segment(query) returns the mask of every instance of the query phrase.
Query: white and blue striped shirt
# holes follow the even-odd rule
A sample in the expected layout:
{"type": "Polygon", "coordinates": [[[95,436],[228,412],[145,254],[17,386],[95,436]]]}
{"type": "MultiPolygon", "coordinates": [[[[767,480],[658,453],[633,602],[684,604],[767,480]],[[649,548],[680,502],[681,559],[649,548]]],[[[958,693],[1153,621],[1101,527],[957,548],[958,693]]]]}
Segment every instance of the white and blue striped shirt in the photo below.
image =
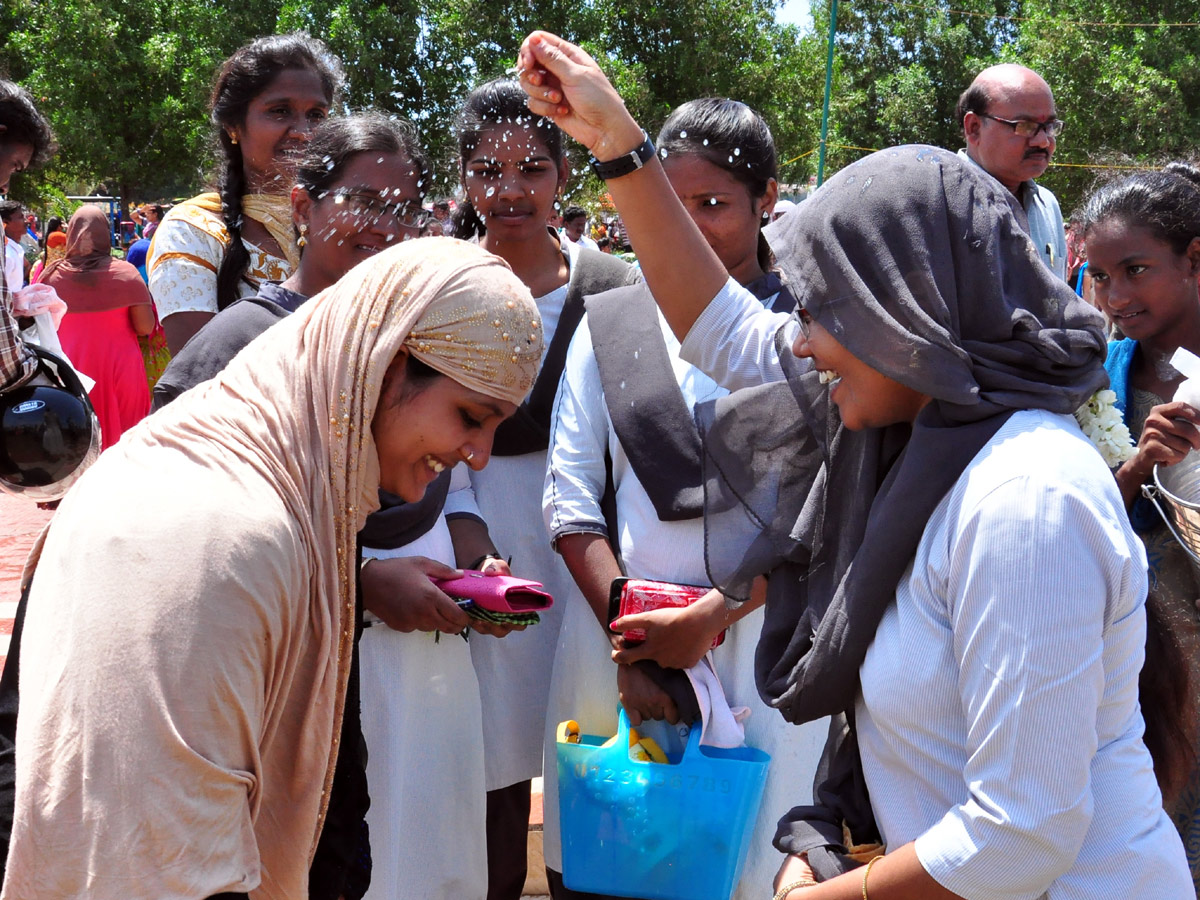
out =
{"type": "Polygon", "coordinates": [[[1181,900],[1195,897],[1178,834],[1165,813],[1143,737],[1137,683],[1144,656],[1146,572],[1145,550],[1132,531],[1112,475],[1071,418],[1038,411],[1018,411],[968,466],[932,516],[861,668],[862,691],[857,708],[860,749],[875,816],[889,848],[914,841],[921,864],[941,885],[969,900],[1088,900],[1145,897],[1181,900]]]}

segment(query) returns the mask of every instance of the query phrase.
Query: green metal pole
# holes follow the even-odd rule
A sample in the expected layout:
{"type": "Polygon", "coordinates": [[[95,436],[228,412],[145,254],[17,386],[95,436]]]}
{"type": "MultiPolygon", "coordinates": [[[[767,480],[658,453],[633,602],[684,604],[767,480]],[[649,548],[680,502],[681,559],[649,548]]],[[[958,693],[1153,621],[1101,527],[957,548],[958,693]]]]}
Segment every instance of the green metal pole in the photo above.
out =
{"type": "Polygon", "coordinates": [[[817,182],[818,188],[823,182],[826,153],[830,102],[835,43],[838,0],[832,0],[831,6],[826,74],[819,151],[817,182]]]}

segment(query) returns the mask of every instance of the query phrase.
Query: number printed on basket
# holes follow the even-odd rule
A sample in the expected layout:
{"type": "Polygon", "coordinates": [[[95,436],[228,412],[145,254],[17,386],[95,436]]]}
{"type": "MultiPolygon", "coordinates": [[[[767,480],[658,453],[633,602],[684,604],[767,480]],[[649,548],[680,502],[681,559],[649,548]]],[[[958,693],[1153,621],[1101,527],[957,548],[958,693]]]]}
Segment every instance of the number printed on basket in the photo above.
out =
{"type": "Polygon", "coordinates": [[[573,768],[576,776],[581,779],[597,780],[610,784],[636,785],[711,793],[729,794],[733,790],[731,780],[695,775],[670,775],[665,772],[654,772],[652,778],[645,772],[626,769],[619,770],[609,767],[590,766],[586,763],[576,763],[573,768]]]}

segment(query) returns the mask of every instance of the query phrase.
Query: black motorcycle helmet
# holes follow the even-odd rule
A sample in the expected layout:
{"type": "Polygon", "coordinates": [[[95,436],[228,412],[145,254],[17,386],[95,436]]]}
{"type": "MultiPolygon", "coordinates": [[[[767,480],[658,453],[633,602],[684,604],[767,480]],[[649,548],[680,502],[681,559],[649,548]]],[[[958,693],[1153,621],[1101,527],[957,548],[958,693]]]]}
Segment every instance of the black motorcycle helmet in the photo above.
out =
{"type": "Polygon", "coordinates": [[[62,497],[100,453],[100,427],[86,392],[76,372],[60,358],[35,345],[29,345],[39,358],[39,372],[53,384],[27,384],[0,395],[0,490],[39,502],[49,502],[62,497]]]}

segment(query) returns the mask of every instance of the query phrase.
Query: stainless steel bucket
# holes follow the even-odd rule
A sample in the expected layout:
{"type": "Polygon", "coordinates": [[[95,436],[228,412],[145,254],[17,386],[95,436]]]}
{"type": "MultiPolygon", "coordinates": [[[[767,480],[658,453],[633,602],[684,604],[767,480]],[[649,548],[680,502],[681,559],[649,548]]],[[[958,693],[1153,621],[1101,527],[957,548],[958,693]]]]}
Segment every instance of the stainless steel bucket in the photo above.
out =
{"type": "Polygon", "coordinates": [[[1174,537],[1182,546],[1195,567],[1200,567],[1200,451],[1191,451],[1177,464],[1166,467],[1155,466],[1153,470],[1154,485],[1142,485],[1142,494],[1152,502],[1174,537]]]}

